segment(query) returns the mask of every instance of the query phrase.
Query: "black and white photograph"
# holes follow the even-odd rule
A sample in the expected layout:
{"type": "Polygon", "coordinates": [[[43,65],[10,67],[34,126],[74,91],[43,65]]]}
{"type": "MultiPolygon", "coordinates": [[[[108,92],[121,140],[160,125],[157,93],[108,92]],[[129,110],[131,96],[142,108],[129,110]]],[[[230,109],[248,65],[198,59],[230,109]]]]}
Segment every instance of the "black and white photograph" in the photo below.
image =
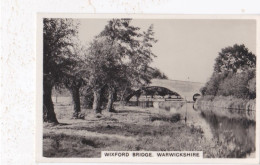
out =
{"type": "Polygon", "coordinates": [[[92,158],[101,159],[106,162],[110,162],[118,158],[123,162],[127,160],[150,161],[158,159],[173,163],[177,159],[220,160],[230,159],[235,160],[250,160],[258,158],[259,147],[257,143],[258,132],[256,128],[257,119],[256,112],[256,83],[257,23],[256,17],[239,19],[239,17],[178,17],[153,15],[139,16],[123,16],[119,14],[114,17],[105,16],[89,17],[52,16],[43,14],[38,18],[37,47],[37,76],[37,120],[38,136],[37,140],[38,156],[50,161],[56,158],[92,158]]]}

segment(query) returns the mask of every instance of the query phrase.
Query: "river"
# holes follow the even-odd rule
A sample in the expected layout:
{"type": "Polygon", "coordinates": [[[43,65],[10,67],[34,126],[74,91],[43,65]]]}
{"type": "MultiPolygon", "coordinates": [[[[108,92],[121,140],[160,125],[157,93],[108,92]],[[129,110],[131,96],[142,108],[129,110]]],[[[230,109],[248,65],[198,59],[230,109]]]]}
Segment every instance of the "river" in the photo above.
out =
{"type": "MultiPolygon", "coordinates": [[[[189,103],[172,101],[167,101],[165,102],[151,102],[144,105],[172,113],[179,113],[183,122],[192,127],[200,128],[203,131],[205,138],[213,142],[218,143],[221,145],[225,145],[229,151],[232,151],[228,157],[255,157],[255,128],[256,130],[255,121],[255,112],[249,112],[233,109],[232,110],[224,109],[205,110],[195,109],[193,103],[189,103]]],[[[145,106],[141,103],[140,105],[145,106]]]]}

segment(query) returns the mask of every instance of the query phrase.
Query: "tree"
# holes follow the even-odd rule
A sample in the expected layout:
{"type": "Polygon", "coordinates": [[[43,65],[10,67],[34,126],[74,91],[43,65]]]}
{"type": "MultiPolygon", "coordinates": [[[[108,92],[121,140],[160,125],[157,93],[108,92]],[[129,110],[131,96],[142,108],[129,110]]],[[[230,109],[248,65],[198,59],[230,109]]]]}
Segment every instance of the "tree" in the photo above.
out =
{"type": "Polygon", "coordinates": [[[226,71],[230,71],[235,73],[237,72],[241,72],[246,70],[249,68],[255,68],[256,64],[256,56],[251,52],[249,52],[248,48],[246,48],[244,44],[240,45],[236,44],[232,47],[227,47],[221,50],[221,52],[219,52],[219,56],[216,58],[214,68],[214,72],[218,73],[222,73],[226,71]]]}
{"type": "Polygon", "coordinates": [[[87,83],[89,75],[89,73],[87,65],[88,65],[85,61],[87,57],[85,48],[82,45],[74,43],[74,52],[75,56],[74,58],[75,62],[71,68],[68,72],[68,76],[64,77],[63,83],[65,87],[69,90],[72,96],[73,103],[74,107],[74,112],[72,117],[75,119],[82,119],[83,117],[81,113],[80,94],[80,88],[87,83]]]}
{"type": "Polygon", "coordinates": [[[143,87],[147,86],[152,78],[155,78],[156,74],[155,72],[160,72],[158,69],[150,67],[150,64],[156,56],[152,51],[153,44],[154,44],[158,41],[154,38],[153,25],[150,25],[146,32],[144,32],[138,36],[140,36],[139,44],[134,47],[130,57],[127,64],[127,76],[126,74],[127,79],[126,83],[121,85],[125,88],[122,96],[120,97],[122,98],[124,97],[125,102],[128,102],[131,97],[135,95],[136,95],[138,99],[140,97],[139,92],[136,93],[135,89],[139,89],[143,87]]]}
{"type": "Polygon", "coordinates": [[[201,90],[200,90],[203,95],[212,95],[216,96],[218,94],[219,88],[219,84],[224,81],[224,79],[228,76],[228,72],[220,73],[216,73],[214,72],[211,77],[209,81],[206,83],[205,87],[202,87],[201,90]]]}
{"type": "Polygon", "coordinates": [[[255,55],[250,52],[244,45],[239,45],[235,44],[233,47],[229,47],[222,49],[217,58],[214,67],[214,71],[210,79],[206,84],[201,90],[202,95],[211,95],[216,96],[220,95],[225,96],[234,96],[238,98],[242,98],[253,99],[255,98],[255,75],[256,59],[255,55]]]}
{"type": "Polygon", "coordinates": [[[152,72],[151,70],[151,74],[152,78],[157,79],[168,79],[168,77],[157,68],[151,68],[152,72]]]}
{"type": "Polygon", "coordinates": [[[88,65],[90,73],[89,82],[89,86],[92,88],[94,97],[93,104],[93,111],[94,109],[96,113],[101,113],[101,103],[100,101],[101,89],[107,85],[107,72],[113,62],[113,58],[111,58],[110,51],[114,51],[107,40],[103,38],[95,38],[93,42],[90,45],[89,50],[88,48],[89,55],[88,60],[88,65]]]}
{"type": "Polygon", "coordinates": [[[53,122],[58,123],[54,110],[54,108],[51,96],[52,96],[52,90],[54,86],[58,86],[63,83],[64,78],[67,77],[70,70],[75,62],[73,54],[73,40],[77,34],[77,25],[70,19],[54,19],[44,18],[43,21],[43,121],[48,122],[53,122]]]}
{"type": "Polygon", "coordinates": [[[114,37],[116,41],[123,45],[120,50],[122,51],[121,56],[121,62],[119,65],[121,72],[117,73],[116,78],[110,79],[112,83],[109,84],[110,89],[109,94],[109,101],[107,107],[107,111],[112,111],[113,97],[113,92],[117,89],[123,89],[120,87],[125,86],[124,92],[127,87],[140,87],[145,84],[149,83],[152,77],[151,75],[151,71],[149,70],[150,66],[149,66],[153,59],[153,57],[157,57],[153,53],[151,49],[153,45],[158,41],[154,38],[153,25],[148,28],[146,32],[139,33],[139,28],[130,25],[131,20],[127,19],[123,19],[122,22],[123,28],[125,30],[121,30],[120,33],[123,33],[123,38],[120,37],[122,35],[118,34],[119,37],[114,37]]]}
{"type": "Polygon", "coordinates": [[[217,95],[228,96],[234,96],[238,98],[250,99],[254,99],[253,91],[250,91],[249,84],[250,84],[252,88],[251,89],[255,90],[253,89],[254,84],[250,80],[254,79],[255,75],[255,70],[253,69],[254,70],[249,69],[240,73],[230,73],[219,85],[219,89],[217,95]]]}
{"type": "Polygon", "coordinates": [[[90,64],[94,67],[90,70],[92,71],[91,78],[91,84],[95,86],[93,86],[94,96],[93,109],[97,112],[102,112],[100,110],[100,90],[104,84],[108,87],[108,96],[107,111],[113,111],[112,107],[114,100],[114,96],[116,96],[116,92],[124,86],[125,87],[124,91],[126,91],[127,86],[131,86],[150,81],[150,75],[146,73],[148,73],[148,66],[152,60],[154,54],[151,52],[152,42],[156,42],[152,35],[153,35],[152,26],[145,32],[143,34],[139,33],[139,28],[130,25],[131,19],[114,19],[109,21],[102,32],[97,36],[93,42],[90,47],[90,55],[91,53],[90,64]]]}
{"type": "Polygon", "coordinates": [[[111,49],[106,52],[109,52],[110,59],[108,59],[110,62],[110,66],[107,70],[107,78],[106,82],[108,87],[108,96],[107,111],[111,112],[114,111],[113,108],[114,97],[116,92],[116,88],[117,88],[124,84],[128,84],[128,73],[130,72],[128,64],[129,60],[134,54],[135,50],[139,45],[138,37],[142,36],[138,32],[139,28],[130,25],[130,19],[114,19],[109,21],[104,30],[100,33],[98,37],[106,38],[106,40],[111,49]]]}
{"type": "Polygon", "coordinates": [[[80,87],[85,83],[81,76],[80,72],[74,71],[77,69],[75,68],[74,68],[70,71],[72,71],[71,76],[68,76],[65,80],[64,78],[64,82],[63,82],[65,86],[70,92],[71,94],[74,107],[74,112],[72,117],[76,119],[81,118],[81,113],[80,96],[80,87]]]}

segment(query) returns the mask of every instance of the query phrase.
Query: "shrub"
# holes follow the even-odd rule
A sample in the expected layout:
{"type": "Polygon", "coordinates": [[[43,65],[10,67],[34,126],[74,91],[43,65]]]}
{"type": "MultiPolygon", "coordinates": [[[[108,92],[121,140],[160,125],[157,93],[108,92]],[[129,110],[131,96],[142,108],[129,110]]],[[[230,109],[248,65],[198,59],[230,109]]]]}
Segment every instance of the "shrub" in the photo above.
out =
{"type": "Polygon", "coordinates": [[[256,80],[255,69],[249,69],[249,70],[238,73],[229,72],[221,73],[214,73],[211,78],[206,84],[205,87],[201,88],[201,92],[204,96],[208,95],[219,96],[234,96],[238,98],[249,99],[255,99],[256,97],[256,80]]]}
{"type": "Polygon", "coordinates": [[[246,48],[244,44],[240,45],[236,44],[235,45],[224,48],[219,52],[219,56],[215,59],[214,71],[210,79],[206,84],[205,87],[201,88],[201,92],[203,96],[207,95],[222,96],[234,96],[238,98],[252,99],[256,98],[256,73],[255,75],[256,67],[256,56],[246,48]]]}
{"type": "Polygon", "coordinates": [[[200,98],[196,101],[195,106],[197,108],[207,110],[207,109],[212,110],[212,108],[216,107],[217,108],[236,109],[245,110],[255,110],[256,106],[255,107],[256,103],[255,98],[254,100],[238,98],[231,96],[205,96],[200,98]]]}

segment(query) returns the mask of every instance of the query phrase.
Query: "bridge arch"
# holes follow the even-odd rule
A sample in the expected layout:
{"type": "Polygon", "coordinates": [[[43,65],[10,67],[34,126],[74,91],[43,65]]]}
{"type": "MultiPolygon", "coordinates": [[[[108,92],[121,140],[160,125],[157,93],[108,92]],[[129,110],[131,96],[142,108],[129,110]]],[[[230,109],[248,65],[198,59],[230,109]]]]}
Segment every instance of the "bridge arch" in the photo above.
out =
{"type": "MultiPolygon", "coordinates": [[[[175,95],[179,97],[181,98],[179,99],[185,99],[185,97],[181,95],[177,92],[172,90],[173,89],[169,89],[165,87],[157,86],[148,86],[144,87],[141,89],[136,90],[127,97],[127,101],[128,101],[133,97],[138,95],[142,95],[141,94],[144,89],[155,88],[161,88],[166,89],[171,92],[171,95],[175,95]]],[[[159,93],[158,95],[160,95],[159,93]]]]}
{"type": "Polygon", "coordinates": [[[147,88],[151,87],[164,88],[172,92],[177,94],[178,95],[182,98],[184,99],[186,97],[184,96],[178,91],[177,91],[174,89],[173,88],[169,89],[168,87],[160,86],[152,86],[150,85],[145,88],[147,88]]]}
{"type": "MultiPolygon", "coordinates": [[[[157,79],[152,79],[150,84],[146,87],[160,87],[165,88],[180,95],[181,97],[187,101],[191,101],[191,102],[195,101],[196,97],[197,97],[200,95],[201,95],[200,89],[204,86],[204,83],[195,82],[185,81],[175,80],[157,79]]],[[[136,91],[129,95],[126,99],[126,101],[130,100],[131,97],[133,97],[135,92],[139,90],[136,90],[136,91]]]]}
{"type": "Polygon", "coordinates": [[[193,96],[193,101],[195,101],[202,95],[199,93],[195,93],[193,96]]]}
{"type": "Polygon", "coordinates": [[[194,98],[194,96],[198,97],[198,95],[201,95],[200,89],[204,86],[204,83],[196,82],[185,81],[175,80],[157,79],[152,79],[150,84],[148,85],[151,86],[157,86],[166,88],[177,93],[185,99],[185,100],[190,101],[195,101],[194,98]]]}

